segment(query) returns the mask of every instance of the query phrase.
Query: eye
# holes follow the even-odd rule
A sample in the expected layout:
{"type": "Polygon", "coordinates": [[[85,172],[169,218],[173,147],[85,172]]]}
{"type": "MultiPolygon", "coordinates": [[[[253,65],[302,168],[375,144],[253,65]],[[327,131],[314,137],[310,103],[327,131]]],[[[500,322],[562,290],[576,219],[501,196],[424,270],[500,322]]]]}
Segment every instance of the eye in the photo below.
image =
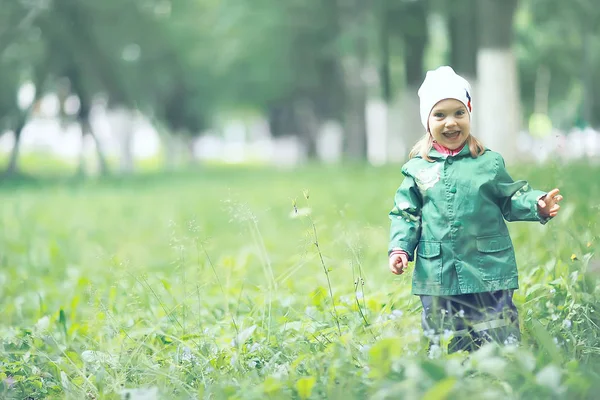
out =
{"type": "Polygon", "coordinates": [[[444,114],[440,112],[436,112],[435,114],[434,112],[434,117],[439,119],[440,118],[444,118],[444,114]]]}
{"type": "Polygon", "coordinates": [[[458,116],[463,116],[465,114],[465,110],[463,109],[462,109],[456,112],[457,117],[458,116]]]}

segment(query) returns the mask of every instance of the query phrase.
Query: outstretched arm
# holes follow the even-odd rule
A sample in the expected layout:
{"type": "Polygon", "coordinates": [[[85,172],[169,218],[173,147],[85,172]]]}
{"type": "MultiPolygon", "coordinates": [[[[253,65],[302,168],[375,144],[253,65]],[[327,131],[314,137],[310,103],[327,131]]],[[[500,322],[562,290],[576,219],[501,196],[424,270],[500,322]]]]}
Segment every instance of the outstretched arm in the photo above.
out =
{"type": "Polygon", "coordinates": [[[557,214],[558,210],[555,204],[563,198],[558,194],[558,189],[548,193],[538,190],[532,189],[528,182],[524,180],[514,181],[507,171],[502,157],[498,156],[496,160],[497,165],[496,174],[494,185],[498,204],[502,211],[504,218],[508,221],[538,221],[542,224],[546,223],[557,214]]]}

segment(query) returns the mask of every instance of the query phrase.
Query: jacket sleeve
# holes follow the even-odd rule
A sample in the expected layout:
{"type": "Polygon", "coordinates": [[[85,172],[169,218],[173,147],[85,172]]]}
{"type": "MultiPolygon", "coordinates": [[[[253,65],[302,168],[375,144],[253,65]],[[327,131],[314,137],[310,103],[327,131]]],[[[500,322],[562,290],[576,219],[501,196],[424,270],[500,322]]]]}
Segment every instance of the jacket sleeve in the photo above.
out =
{"type": "Polygon", "coordinates": [[[391,222],[389,247],[388,248],[388,255],[395,249],[403,250],[407,253],[409,261],[414,261],[414,251],[418,243],[421,232],[421,218],[422,198],[418,188],[413,177],[403,168],[402,173],[406,176],[395,194],[394,202],[394,206],[389,215],[391,222]]]}
{"type": "Polygon", "coordinates": [[[504,160],[499,154],[496,160],[495,191],[497,198],[497,202],[501,210],[504,217],[507,221],[538,221],[542,224],[545,224],[552,218],[539,216],[537,203],[540,198],[547,194],[543,191],[532,189],[528,182],[524,180],[514,181],[507,171],[504,160]]]}

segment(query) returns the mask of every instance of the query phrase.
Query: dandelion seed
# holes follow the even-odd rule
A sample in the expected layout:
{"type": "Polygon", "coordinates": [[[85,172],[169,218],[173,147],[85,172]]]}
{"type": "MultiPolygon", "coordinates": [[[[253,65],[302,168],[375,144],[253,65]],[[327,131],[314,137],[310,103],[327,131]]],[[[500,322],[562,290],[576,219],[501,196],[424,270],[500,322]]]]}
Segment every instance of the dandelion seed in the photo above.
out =
{"type": "Polygon", "coordinates": [[[291,212],[290,217],[293,218],[302,217],[307,216],[311,214],[311,210],[312,209],[304,207],[306,208],[299,208],[301,209],[296,208],[291,212]]]}

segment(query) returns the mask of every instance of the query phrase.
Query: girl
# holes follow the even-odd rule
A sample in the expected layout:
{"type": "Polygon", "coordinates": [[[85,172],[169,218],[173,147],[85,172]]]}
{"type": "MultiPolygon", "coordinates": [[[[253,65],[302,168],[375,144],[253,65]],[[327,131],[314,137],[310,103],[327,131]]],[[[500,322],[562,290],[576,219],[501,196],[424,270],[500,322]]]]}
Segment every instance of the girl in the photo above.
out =
{"type": "Polygon", "coordinates": [[[472,105],[470,84],[446,65],[429,72],[419,90],[421,121],[427,132],[410,153],[409,160],[402,168],[404,179],[396,193],[393,208],[389,215],[391,222],[390,240],[388,249],[390,270],[397,275],[404,273],[409,261],[416,260],[411,291],[420,297],[423,306],[422,325],[426,335],[452,334],[448,351],[473,350],[486,341],[494,340],[504,343],[520,339],[517,311],[512,301],[513,291],[518,288],[518,275],[513,246],[505,221],[539,221],[542,225],[558,214],[561,197],[557,188],[547,193],[532,189],[525,180],[514,181],[507,172],[501,155],[484,147],[470,132],[472,105]]]}

